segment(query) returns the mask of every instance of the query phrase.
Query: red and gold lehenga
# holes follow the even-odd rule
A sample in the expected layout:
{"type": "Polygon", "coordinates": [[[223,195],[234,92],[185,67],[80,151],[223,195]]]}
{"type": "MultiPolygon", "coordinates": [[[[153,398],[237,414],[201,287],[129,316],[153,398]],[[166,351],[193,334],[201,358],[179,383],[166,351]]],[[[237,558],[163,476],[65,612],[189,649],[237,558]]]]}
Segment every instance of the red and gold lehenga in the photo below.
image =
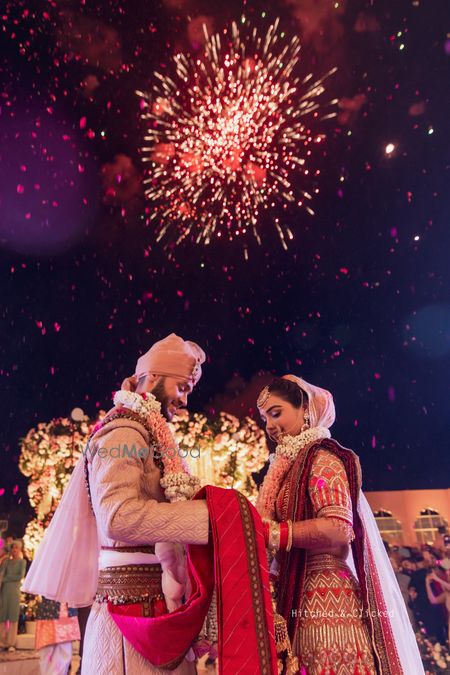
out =
{"type": "MultiPolygon", "coordinates": [[[[361,673],[371,675],[376,673],[373,648],[367,623],[364,619],[363,604],[359,584],[346,562],[348,547],[343,547],[341,552],[328,553],[323,551],[323,545],[318,540],[317,549],[303,550],[297,549],[280,556],[279,602],[290,627],[293,651],[299,660],[299,665],[305,669],[309,675],[321,675],[326,672],[338,675],[361,673]],[[294,566],[298,573],[293,577],[294,566]]],[[[337,454],[324,447],[330,445],[332,441],[325,441],[320,445],[304,449],[284,481],[277,500],[277,515],[279,520],[308,520],[314,518],[332,518],[337,526],[345,531],[349,544],[354,540],[352,498],[344,464],[337,454]],[[303,518],[299,518],[299,497],[304,492],[306,497],[303,518]]]]}
{"type": "Polygon", "coordinates": [[[324,439],[302,449],[285,478],[277,498],[276,509],[277,521],[311,521],[320,518],[331,518],[345,535],[348,545],[327,548],[318,536],[316,544],[310,537],[309,549],[293,548],[288,552],[278,551],[279,575],[277,594],[278,610],[286,620],[294,654],[298,657],[300,672],[310,675],[372,675],[378,673],[393,675],[404,673],[398,656],[381,594],[377,594],[376,574],[372,575],[363,523],[358,513],[361,476],[358,458],[352,451],[342,447],[334,440],[324,439]],[[346,562],[351,545],[356,576],[346,562]]]}
{"type": "MultiPolygon", "coordinates": [[[[358,457],[331,438],[330,429],[336,419],[334,401],[331,392],[306,382],[303,378],[290,374],[280,378],[294,384],[300,389],[303,408],[303,423],[299,434],[282,433],[257,499],[256,508],[264,520],[266,541],[274,558],[271,568],[272,575],[278,579],[274,593],[276,606],[275,627],[278,656],[285,656],[284,675],[291,675],[299,670],[303,675],[425,675],[417,644],[400,590],[371,509],[361,489],[361,472],[358,457]]],[[[258,396],[258,408],[265,413],[272,390],[267,385],[258,396]]],[[[292,385],[276,384],[288,397],[293,392],[292,385]]]]}

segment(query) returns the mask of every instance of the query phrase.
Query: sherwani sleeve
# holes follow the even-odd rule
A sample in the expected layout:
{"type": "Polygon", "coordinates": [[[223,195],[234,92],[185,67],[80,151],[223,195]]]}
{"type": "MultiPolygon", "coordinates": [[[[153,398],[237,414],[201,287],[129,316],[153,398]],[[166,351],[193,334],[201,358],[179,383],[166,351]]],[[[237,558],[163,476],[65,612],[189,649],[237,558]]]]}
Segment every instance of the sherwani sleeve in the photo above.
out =
{"type": "Polygon", "coordinates": [[[89,477],[91,496],[98,525],[105,537],[118,541],[135,545],[154,544],[158,542],[167,542],[191,544],[206,544],[208,540],[209,526],[208,509],[204,500],[186,501],[172,503],[160,502],[145,495],[141,487],[144,472],[143,461],[138,455],[113,456],[109,449],[127,446],[141,447],[147,440],[137,427],[129,425],[116,427],[103,435],[95,444],[104,451],[93,453],[90,466],[89,477]]]}

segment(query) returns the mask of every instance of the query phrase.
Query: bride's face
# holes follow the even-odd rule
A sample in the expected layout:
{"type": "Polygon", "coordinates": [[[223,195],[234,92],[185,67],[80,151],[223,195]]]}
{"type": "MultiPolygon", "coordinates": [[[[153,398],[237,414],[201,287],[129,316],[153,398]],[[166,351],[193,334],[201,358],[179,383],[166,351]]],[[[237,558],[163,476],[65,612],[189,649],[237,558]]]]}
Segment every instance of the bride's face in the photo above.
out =
{"type": "Polygon", "coordinates": [[[299,434],[304,423],[304,407],[296,408],[290,403],[275,394],[271,393],[269,397],[262,408],[259,408],[260,415],[265,425],[268,436],[276,442],[280,441],[284,434],[295,435],[299,434]]]}

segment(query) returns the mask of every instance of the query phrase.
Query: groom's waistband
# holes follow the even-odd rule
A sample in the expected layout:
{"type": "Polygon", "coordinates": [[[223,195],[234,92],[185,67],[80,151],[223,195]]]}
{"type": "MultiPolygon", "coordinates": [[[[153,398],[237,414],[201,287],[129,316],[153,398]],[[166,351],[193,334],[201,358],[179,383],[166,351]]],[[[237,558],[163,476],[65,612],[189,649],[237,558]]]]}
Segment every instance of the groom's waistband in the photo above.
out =
{"type": "Polygon", "coordinates": [[[100,569],[95,602],[111,602],[115,604],[130,604],[163,598],[161,583],[162,570],[160,564],[156,563],[148,564],[136,564],[116,565],[100,569]]]}

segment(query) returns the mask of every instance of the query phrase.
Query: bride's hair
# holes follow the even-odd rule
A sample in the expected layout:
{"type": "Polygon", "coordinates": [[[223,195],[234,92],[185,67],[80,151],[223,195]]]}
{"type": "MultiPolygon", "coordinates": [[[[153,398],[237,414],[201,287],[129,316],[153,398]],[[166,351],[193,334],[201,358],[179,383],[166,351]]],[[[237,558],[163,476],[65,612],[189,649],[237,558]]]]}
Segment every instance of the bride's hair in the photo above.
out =
{"type": "Polygon", "coordinates": [[[290,380],[279,377],[277,377],[272,380],[268,386],[269,392],[276,395],[296,408],[299,408],[308,403],[308,397],[306,393],[298,384],[290,380]]]}

